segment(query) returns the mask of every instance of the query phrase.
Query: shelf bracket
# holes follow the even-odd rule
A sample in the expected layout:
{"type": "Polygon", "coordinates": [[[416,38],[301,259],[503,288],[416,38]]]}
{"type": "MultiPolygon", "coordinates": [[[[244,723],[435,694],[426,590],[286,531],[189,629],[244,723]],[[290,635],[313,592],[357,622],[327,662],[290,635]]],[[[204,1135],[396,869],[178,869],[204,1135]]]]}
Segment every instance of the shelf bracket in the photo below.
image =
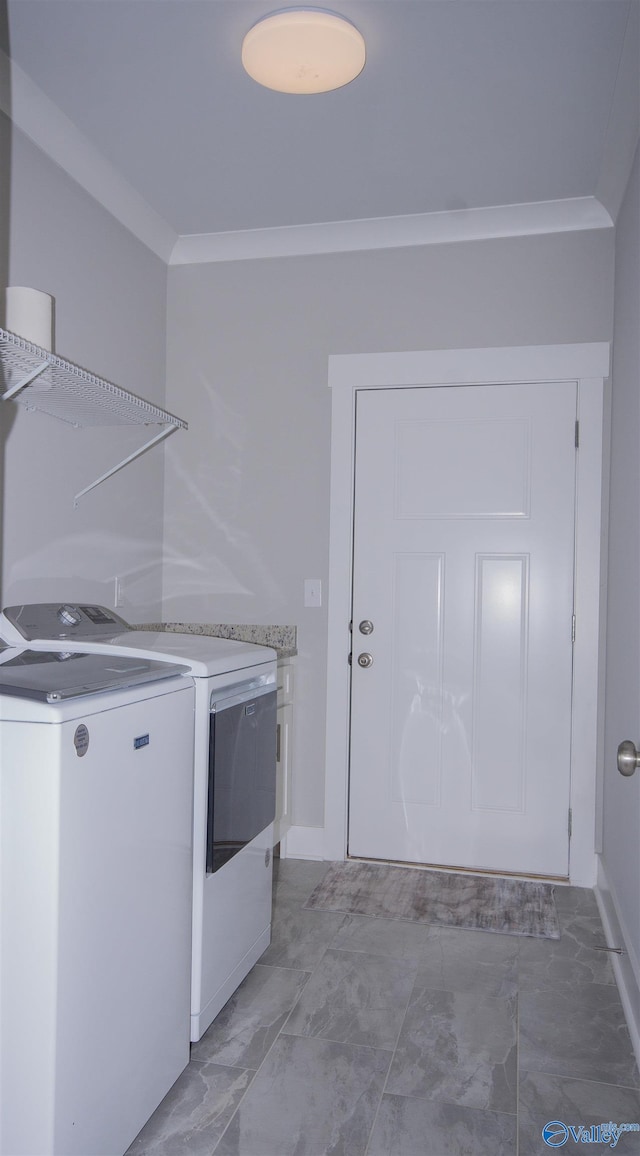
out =
{"type": "Polygon", "coordinates": [[[49,361],[42,364],[35,369],[29,372],[27,376],[23,378],[12,386],[2,394],[2,400],[8,400],[15,396],[22,389],[29,385],[49,367],[49,361]]]}
{"type": "Polygon", "coordinates": [[[93,489],[109,478],[181,427],[174,425],[170,425],[152,438],[120,462],[104,473],[88,486],[75,495],[74,500],[74,509],[78,506],[80,499],[93,489]]]}

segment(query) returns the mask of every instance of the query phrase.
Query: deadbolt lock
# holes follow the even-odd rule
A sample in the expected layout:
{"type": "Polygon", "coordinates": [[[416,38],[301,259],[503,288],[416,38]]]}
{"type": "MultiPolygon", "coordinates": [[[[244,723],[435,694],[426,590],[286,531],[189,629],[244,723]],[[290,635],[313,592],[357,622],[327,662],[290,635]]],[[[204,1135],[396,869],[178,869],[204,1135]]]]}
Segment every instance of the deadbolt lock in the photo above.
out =
{"type": "Polygon", "coordinates": [[[359,631],[364,635],[369,635],[373,633],[374,628],[373,623],[369,620],[362,620],[359,625],[359,631]]]}
{"type": "Polygon", "coordinates": [[[373,658],[371,654],[364,652],[359,655],[357,659],[359,667],[366,668],[370,667],[373,663],[373,658]]]}

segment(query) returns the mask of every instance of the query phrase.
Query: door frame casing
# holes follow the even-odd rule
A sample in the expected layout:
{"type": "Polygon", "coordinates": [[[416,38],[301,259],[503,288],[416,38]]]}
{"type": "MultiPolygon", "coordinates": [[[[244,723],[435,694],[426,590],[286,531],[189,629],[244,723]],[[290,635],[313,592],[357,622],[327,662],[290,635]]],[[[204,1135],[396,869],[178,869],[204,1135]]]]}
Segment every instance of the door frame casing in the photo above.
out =
{"type": "Polygon", "coordinates": [[[608,455],[605,436],[608,430],[609,390],[605,387],[609,372],[610,348],[608,342],[582,344],[425,351],[398,353],[334,355],[329,358],[329,385],[332,391],[330,523],[324,857],[329,861],[346,859],[348,834],[350,668],[347,659],[350,648],[355,447],[355,403],[358,390],[466,385],[515,384],[567,381],[577,382],[580,435],[576,474],[576,558],[574,674],[571,732],[571,786],[572,832],[570,847],[570,883],[593,888],[596,878],[596,824],[603,759],[603,711],[606,521],[608,455]]]}

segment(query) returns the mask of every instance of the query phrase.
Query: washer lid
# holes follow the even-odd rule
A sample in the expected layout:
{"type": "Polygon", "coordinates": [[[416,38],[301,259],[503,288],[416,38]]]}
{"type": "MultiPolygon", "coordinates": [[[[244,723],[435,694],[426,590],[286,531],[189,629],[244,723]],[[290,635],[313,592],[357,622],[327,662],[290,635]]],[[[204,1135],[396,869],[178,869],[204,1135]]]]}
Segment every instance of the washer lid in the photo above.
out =
{"type": "Polygon", "coordinates": [[[10,649],[0,652],[0,695],[9,695],[50,703],[92,694],[135,686],[189,673],[189,668],[179,664],[161,662],[147,658],[81,652],[16,650],[10,649]]]}

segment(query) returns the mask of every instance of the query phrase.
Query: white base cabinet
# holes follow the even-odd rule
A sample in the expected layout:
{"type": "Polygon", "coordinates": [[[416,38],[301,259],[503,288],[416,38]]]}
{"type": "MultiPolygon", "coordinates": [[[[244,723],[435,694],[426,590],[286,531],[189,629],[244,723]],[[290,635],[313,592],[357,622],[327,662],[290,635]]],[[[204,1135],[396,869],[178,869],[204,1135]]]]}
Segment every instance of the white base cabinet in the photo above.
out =
{"type": "Polygon", "coordinates": [[[276,813],[274,825],[274,845],[280,843],[291,826],[291,794],[294,678],[295,663],[293,659],[280,659],[278,664],[277,711],[277,746],[276,755],[277,759],[276,782],[276,813]]]}

